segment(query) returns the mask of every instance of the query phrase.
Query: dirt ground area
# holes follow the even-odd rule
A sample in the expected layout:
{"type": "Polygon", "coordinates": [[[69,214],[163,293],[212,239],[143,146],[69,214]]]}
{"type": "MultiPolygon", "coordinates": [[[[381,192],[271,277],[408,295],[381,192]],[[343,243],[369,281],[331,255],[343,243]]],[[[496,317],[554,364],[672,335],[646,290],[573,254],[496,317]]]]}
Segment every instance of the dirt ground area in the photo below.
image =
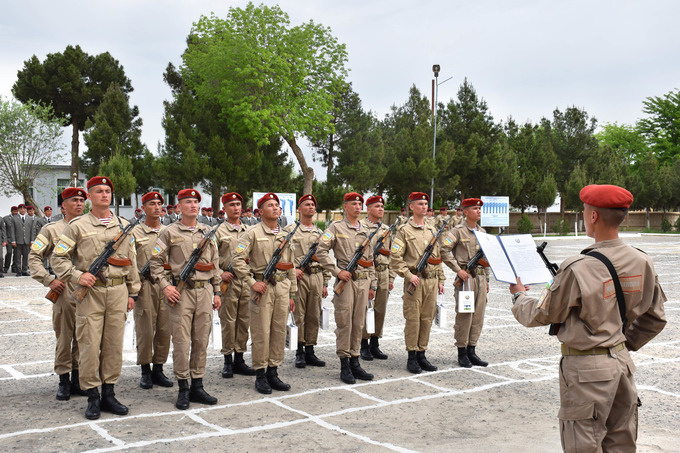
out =
{"type": "MultiPolygon", "coordinates": [[[[445,300],[451,310],[447,329],[433,326],[428,357],[440,370],[415,376],[406,371],[402,308],[403,280],[399,277],[389,300],[385,333],[380,345],[390,358],[385,361],[362,362],[366,370],[375,374],[376,380],[349,386],[340,382],[332,318],[330,329],[321,331],[317,353],[328,365],[324,368],[295,369],[293,352],[288,350],[278,375],[292,386],[291,391],[264,396],[255,392],[253,377],[236,376],[232,379],[221,378],[222,356],[213,347],[209,351],[207,373],[204,383],[207,391],[218,398],[217,406],[192,405],[186,412],[174,409],[177,387],[146,390],[139,388],[139,372],[134,351],[125,351],[122,376],[116,387],[117,398],[131,409],[128,416],[120,417],[104,413],[98,421],[85,420],[86,397],[75,397],[65,402],[55,400],[58,378],[53,372],[54,336],[51,325],[52,304],[44,298],[46,290],[29,277],[6,277],[0,281],[0,451],[63,452],[146,451],[277,451],[360,451],[553,452],[561,450],[557,416],[559,405],[558,377],[559,343],[542,328],[525,329],[513,319],[507,284],[492,280],[485,326],[476,352],[491,363],[487,368],[462,369],[457,365],[453,334],[453,274],[448,270],[445,300]]],[[[625,241],[651,254],[668,300],[665,306],[668,324],[662,333],[639,352],[633,353],[640,399],[638,451],[645,452],[679,452],[680,401],[680,236],[626,235],[625,241]]],[[[548,239],[547,256],[558,263],[589,245],[593,240],[584,238],[548,239]]],[[[166,364],[166,372],[171,377],[172,363],[166,364]]],[[[323,304],[332,309],[330,297],[323,304]]]]}

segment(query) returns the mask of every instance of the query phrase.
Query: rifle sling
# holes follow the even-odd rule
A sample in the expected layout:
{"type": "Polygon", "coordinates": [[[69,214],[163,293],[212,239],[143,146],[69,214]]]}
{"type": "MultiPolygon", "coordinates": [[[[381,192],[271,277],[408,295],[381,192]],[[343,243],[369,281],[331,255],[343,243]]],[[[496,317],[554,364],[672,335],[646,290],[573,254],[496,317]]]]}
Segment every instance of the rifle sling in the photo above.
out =
{"type": "Polygon", "coordinates": [[[610,273],[615,289],[619,311],[622,322],[622,330],[625,336],[625,331],[627,322],[625,301],[623,292],[618,275],[611,261],[605,256],[599,252],[595,251],[589,251],[586,255],[596,258],[605,265],[610,273]]]}

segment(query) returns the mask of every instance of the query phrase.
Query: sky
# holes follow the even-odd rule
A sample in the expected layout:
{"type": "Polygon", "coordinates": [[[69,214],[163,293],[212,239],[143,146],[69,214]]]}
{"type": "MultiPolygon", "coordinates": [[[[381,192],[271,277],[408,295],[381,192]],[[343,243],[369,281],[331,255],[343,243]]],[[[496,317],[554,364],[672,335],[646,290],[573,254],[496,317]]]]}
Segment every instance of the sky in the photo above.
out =
{"type": "MultiPolygon", "coordinates": [[[[439,103],[454,98],[465,77],[487,103],[493,119],[539,122],[542,117],[551,117],[554,108],[581,107],[601,123],[633,124],[643,116],[643,101],[650,96],[661,96],[680,87],[680,33],[677,26],[680,3],[673,0],[619,1],[455,0],[282,0],[278,2],[264,1],[269,6],[277,3],[288,14],[293,25],[312,20],[331,28],[332,33],[347,46],[349,77],[365,108],[382,119],[392,106],[404,104],[412,84],[430,98],[434,63],[441,66],[439,82],[450,79],[439,86],[439,103]]],[[[190,26],[203,15],[226,17],[229,7],[245,7],[246,1],[188,0],[96,0],[63,2],[26,0],[4,3],[0,16],[0,95],[7,98],[24,61],[35,55],[42,61],[48,53],[63,52],[67,45],[80,45],[89,55],[109,51],[123,66],[132,83],[131,103],[138,106],[143,123],[143,140],[154,154],[165,136],[161,124],[164,102],[172,97],[161,76],[170,61],[179,67],[190,26]]],[[[315,165],[316,175],[322,179],[326,171],[315,165]]],[[[67,129],[65,143],[71,135],[67,129]]]]}

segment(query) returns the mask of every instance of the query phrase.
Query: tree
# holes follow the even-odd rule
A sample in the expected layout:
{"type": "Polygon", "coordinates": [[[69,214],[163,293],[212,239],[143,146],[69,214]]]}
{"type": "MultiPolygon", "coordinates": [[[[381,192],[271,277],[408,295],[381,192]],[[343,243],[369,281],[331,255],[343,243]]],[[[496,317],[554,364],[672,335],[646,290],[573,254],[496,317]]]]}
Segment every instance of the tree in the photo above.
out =
{"type": "Polygon", "coordinates": [[[191,30],[188,48],[183,57],[187,85],[202,99],[215,99],[220,106],[222,115],[229,118],[228,127],[240,136],[252,138],[258,145],[267,144],[275,136],[280,136],[291,148],[300,166],[304,179],[304,192],[311,193],[314,176],[297,142],[298,136],[304,136],[314,142],[334,130],[331,123],[334,94],[347,72],[345,68],[347,57],[345,46],[338,42],[329,29],[310,21],[291,28],[288,15],[278,7],[255,6],[250,2],[245,9],[231,7],[226,19],[202,16],[191,30]]]}
{"type": "Polygon", "coordinates": [[[115,82],[125,94],[133,90],[130,81],[125,75],[123,67],[107,52],[94,56],[87,55],[79,46],[68,45],[63,53],[48,54],[43,63],[34,55],[24,63],[24,67],[18,73],[18,78],[12,89],[17,99],[24,103],[40,103],[52,106],[54,117],[65,119],[64,126],[72,126],[71,157],[71,174],[78,173],[79,157],[79,132],[84,130],[87,120],[92,120],[95,112],[110,85],[115,82]]]}
{"type": "Polygon", "coordinates": [[[639,128],[624,124],[620,125],[616,123],[607,123],[602,126],[602,130],[595,135],[599,141],[601,146],[608,146],[624,159],[628,165],[633,165],[636,169],[638,162],[647,155],[649,148],[642,133],[639,128]]]}
{"type": "Polygon", "coordinates": [[[672,164],[674,157],[680,155],[680,90],[668,92],[662,97],[648,97],[643,103],[644,107],[643,112],[649,116],[638,121],[638,127],[640,131],[645,137],[652,150],[659,159],[659,162],[662,166],[672,164]]]}
{"type": "Polygon", "coordinates": [[[61,142],[63,121],[54,117],[53,108],[38,104],[23,104],[0,97],[0,189],[7,196],[17,193],[21,194],[25,201],[35,206],[37,206],[29,190],[35,179],[40,173],[45,171],[47,166],[60,158],[59,152],[63,150],[63,146],[61,142]]]}
{"type": "Polygon", "coordinates": [[[111,180],[115,189],[114,199],[116,215],[119,215],[119,199],[130,197],[134,192],[137,183],[133,173],[133,164],[130,156],[126,155],[119,149],[115,148],[113,153],[100,165],[101,174],[108,176],[111,180]]]}

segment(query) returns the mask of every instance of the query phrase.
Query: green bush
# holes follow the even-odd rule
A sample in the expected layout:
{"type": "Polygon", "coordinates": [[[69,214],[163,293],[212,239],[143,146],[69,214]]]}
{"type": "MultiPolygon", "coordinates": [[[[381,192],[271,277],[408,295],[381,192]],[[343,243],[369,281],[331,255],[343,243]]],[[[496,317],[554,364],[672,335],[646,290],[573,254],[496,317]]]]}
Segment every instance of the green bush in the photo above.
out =
{"type": "Polygon", "coordinates": [[[670,222],[667,217],[664,216],[662,220],[661,227],[662,232],[666,233],[671,231],[672,230],[672,226],[670,222]]]}
{"type": "Polygon", "coordinates": [[[530,219],[529,219],[528,215],[524,214],[522,214],[522,215],[518,222],[517,223],[518,232],[521,234],[529,234],[533,232],[534,226],[530,219]]]}
{"type": "Polygon", "coordinates": [[[677,218],[674,224],[676,231],[680,231],[680,217],[678,217],[678,220],[677,218]]]}
{"type": "Polygon", "coordinates": [[[553,232],[559,235],[565,236],[569,234],[570,233],[570,229],[569,222],[563,218],[553,227],[553,232]]]}
{"type": "Polygon", "coordinates": [[[319,221],[314,221],[314,223],[317,227],[323,231],[325,231],[326,227],[326,222],[321,220],[319,221]]]}

